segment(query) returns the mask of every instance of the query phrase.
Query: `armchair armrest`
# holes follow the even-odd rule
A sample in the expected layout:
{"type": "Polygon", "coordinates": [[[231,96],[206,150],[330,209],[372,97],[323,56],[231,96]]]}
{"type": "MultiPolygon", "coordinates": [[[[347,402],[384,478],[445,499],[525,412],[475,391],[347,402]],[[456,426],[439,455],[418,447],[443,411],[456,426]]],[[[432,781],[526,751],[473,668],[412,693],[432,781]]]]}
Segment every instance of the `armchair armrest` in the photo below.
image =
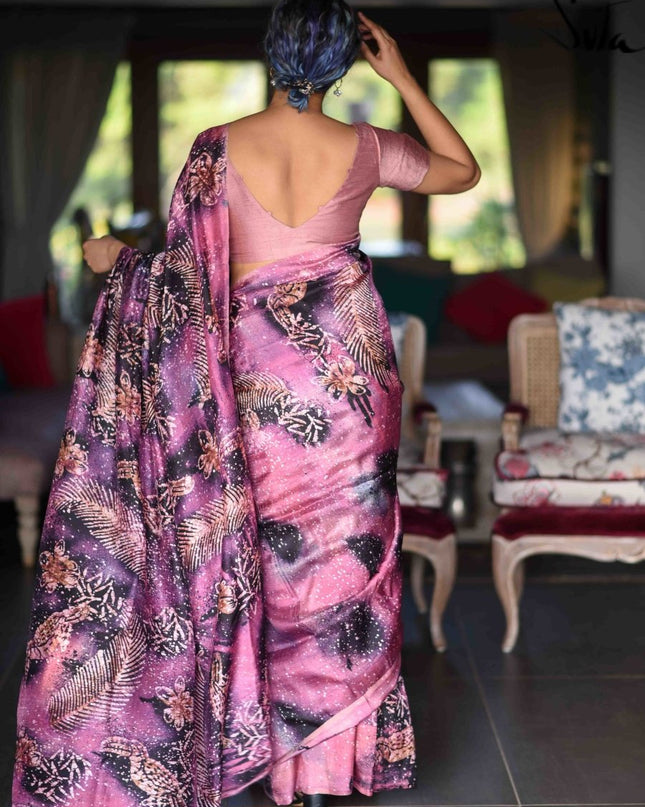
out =
{"type": "Polygon", "coordinates": [[[518,450],[521,430],[528,417],[529,412],[528,408],[521,404],[515,403],[509,403],[505,408],[502,419],[502,444],[504,450],[518,450]]]}
{"type": "Polygon", "coordinates": [[[441,420],[433,404],[427,401],[418,401],[414,407],[413,413],[414,421],[422,425],[422,431],[425,436],[424,441],[423,464],[432,469],[439,469],[440,465],[441,426],[441,420]]]}

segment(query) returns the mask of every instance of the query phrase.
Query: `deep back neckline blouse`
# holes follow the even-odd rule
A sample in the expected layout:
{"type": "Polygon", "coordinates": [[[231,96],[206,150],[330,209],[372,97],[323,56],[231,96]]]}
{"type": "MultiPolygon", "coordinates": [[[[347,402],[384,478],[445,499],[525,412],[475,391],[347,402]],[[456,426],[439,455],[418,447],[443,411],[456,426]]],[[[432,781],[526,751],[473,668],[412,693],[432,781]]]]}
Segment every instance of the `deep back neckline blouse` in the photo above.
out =
{"type": "Polygon", "coordinates": [[[380,128],[365,122],[354,122],[357,140],[355,153],[343,183],[329,200],[318,207],[317,211],[301,224],[294,226],[284,223],[263,207],[248,187],[226,151],[226,161],[229,216],[229,244],[230,260],[238,262],[268,262],[301,253],[321,246],[360,241],[359,223],[362,212],[370,196],[377,187],[392,187],[401,190],[411,190],[419,185],[429,166],[429,152],[408,134],[380,128]]]}

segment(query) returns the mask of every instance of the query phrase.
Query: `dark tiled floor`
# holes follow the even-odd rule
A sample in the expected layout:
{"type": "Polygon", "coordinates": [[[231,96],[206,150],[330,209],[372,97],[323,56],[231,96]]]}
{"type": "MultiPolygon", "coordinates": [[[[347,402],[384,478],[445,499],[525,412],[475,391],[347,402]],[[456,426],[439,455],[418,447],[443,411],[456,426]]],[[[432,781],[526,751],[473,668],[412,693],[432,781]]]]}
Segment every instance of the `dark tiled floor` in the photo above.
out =
{"type": "MultiPolygon", "coordinates": [[[[499,650],[503,629],[502,613],[490,580],[487,548],[460,548],[460,580],[445,617],[449,648],[443,656],[432,651],[425,621],[416,614],[407,590],[404,605],[405,639],[403,669],[412,709],[419,762],[419,784],[414,790],[384,792],[370,799],[357,795],[329,799],[330,807],[409,805],[429,807],[457,805],[554,805],[645,805],[645,563],[639,569],[543,558],[529,565],[527,583],[521,609],[522,627],[515,651],[508,656],[499,650]]],[[[2,527],[8,513],[0,507],[0,760],[0,806],[8,807],[15,732],[15,709],[31,600],[32,574],[19,569],[13,526],[2,527]]],[[[225,807],[271,807],[259,785],[225,801],[225,807]]]]}

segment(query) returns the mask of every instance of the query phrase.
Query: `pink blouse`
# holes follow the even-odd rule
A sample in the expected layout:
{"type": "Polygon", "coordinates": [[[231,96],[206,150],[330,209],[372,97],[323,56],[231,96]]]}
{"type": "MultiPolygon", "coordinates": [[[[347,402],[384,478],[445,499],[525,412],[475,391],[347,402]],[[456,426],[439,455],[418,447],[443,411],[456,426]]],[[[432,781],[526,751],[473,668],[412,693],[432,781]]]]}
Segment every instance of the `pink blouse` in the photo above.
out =
{"type": "Polygon", "coordinates": [[[354,123],[359,140],[355,158],[342,185],[332,199],[319,208],[318,212],[296,228],[279,221],[256,200],[231,162],[227,160],[227,186],[229,206],[230,246],[230,259],[237,262],[254,262],[276,260],[328,244],[340,244],[360,239],[359,223],[362,212],[370,196],[377,187],[390,187],[401,190],[412,190],[420,184],[428,170],[430,159],[430,152],[410,135],[374,126],[366,122],[354,123]]]}

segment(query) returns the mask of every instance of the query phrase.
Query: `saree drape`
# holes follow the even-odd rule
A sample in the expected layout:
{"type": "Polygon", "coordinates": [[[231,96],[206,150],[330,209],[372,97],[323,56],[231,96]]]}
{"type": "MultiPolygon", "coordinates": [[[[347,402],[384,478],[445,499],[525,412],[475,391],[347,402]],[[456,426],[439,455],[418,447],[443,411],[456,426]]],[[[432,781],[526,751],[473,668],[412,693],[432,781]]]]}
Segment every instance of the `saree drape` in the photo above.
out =
{"type": "MultiPolygon", "coordinates": [[[[400,676],[400,522],[395,475],[401,388],[385,315],[372,284],[369,258],[349,244],[321,263],[285,262],[272,266],[280,283],[260,282],[268,294],[251,294],[258,272],[230,291],[224,125],[202,132],[194,142],[173,194],[165,251],[154,255],[123,247],[101,291],[79,361],[42,531],[24,671],[19,693],[12,807],[52,804],[79,807],[219,807],[222,798],[233,794],[354,727],[373,726],[371,742],[363,743],[378,776],[368,787],[412,786],[414,752],[407,700],[400,676]],[[356,568],[334,566],[339,524],[322,524],[332,552],[309,566],[308,581],[324,581],[314,599],[303,598],[284,572],[284,564],[297,566],[299,540],[256,499],[286,504],[294,473],[275,470],[261,492],[256,437],[268,423],[309,453],[298,469],[334,468],[323,456],[330,414],[247,361],[265,335],[242,324],[247,310],[270,316],[275,334],[286,335],[285,350],[322,360],[317,388],[355,413],[386,448],[356,467],[358,500],[368,500],[367,511],[383,521],[385,536],[351,523],[344,545],[357,561],[356,568]],[[322,265],[323,283],[342,312],[340,330],[308,328],[298,305],[322,265]],[[392,400],[387,421],[379,422],[378,393],[367,391],[373,376],[392,400]]],[[[267,791],[275,798],[289,798],[289,784],[272,782],[267,791]]]]}

